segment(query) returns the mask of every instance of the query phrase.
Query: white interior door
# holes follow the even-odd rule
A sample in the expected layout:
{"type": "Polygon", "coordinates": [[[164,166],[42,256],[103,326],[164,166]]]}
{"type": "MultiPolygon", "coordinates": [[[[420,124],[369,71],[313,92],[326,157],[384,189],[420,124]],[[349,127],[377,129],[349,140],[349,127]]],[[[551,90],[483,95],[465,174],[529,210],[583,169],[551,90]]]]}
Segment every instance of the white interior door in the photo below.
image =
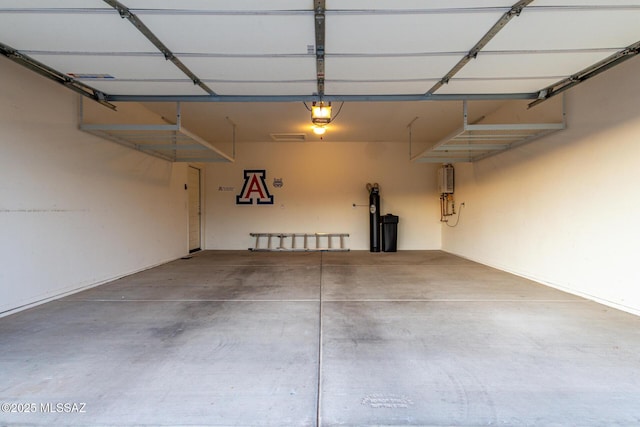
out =
{"type": "Polygon", "coordinates": [[[189,226],[189,251],[194,252],[201,249],[201,175],[201,170],[195,167],[189,166],[188,171],[188,180],[189,226]]]}

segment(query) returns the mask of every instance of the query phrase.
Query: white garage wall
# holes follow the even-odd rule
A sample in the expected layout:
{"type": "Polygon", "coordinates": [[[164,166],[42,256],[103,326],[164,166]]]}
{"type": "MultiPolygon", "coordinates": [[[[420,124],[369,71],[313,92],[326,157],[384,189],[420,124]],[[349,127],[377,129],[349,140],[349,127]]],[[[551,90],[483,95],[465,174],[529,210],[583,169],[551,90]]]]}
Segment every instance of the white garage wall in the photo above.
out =
{"type": "Polygon", "coordinates": [[[171,164],[94,137],[78,130],[78,95],[0,57],[0,154],[0,313],[7,313],[14,309],[61,294],[90,286],[177,258],[188,252],[187,243],[186,166],[171,164]]]}
{"type": "Polygon", "coordinates": [[[616,307],[640,314],[640,273],[637,267],[640,237],[640,191],[636,188],[640,182],[640,86],[637,79],[640,74],[640,59],[633,59],[569,91],[566,98],[568,129],[549,137],[477,163],[456,165],[456,200],[466,204],[459,225],[455,228],[443,227],[443,249],[616,307]]]}
{"type": "Polygon", "coordinates": [[[441,237],[438,200],[435,194],[435,165],[415,164],[409,161],[408,145],[404,143],[331,143],[320,141],[310,141],[301,143],[246,143],[237,145],[237,161],[233,164],[213,164],[206,168],[206,249],[246,249],[253,246],[254,240],[248,234],[252,232],[343,232],[350,234],[349,245],[350,249],[369,250],[369,220],[367,182],[378,182],[381,188],[381,214],[391,213],[400,217],[398,229],[398,249],[440,249],[441,237]],[[236,196],[242,190],[244,169],[266,169],[268,189],[274,197],[274,205],[236,205],[236,196]],[[274,188],[273,178],[283,178],[283,188],[274,188]],[[225,187],[233,187],[233,191],[222,191],[225,187]]]}

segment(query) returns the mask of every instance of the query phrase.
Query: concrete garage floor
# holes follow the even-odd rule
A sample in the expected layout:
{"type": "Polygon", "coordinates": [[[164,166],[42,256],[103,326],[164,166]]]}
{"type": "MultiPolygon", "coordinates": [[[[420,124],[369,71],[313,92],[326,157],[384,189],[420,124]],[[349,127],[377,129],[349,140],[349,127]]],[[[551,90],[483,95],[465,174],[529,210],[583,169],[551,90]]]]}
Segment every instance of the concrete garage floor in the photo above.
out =
{"type": "Polygon", "coordinates": [[[640,426],[640,318],[438,251],[410,251],[394,253],[267,253],[208,251],[0,319],[0,401],[5,409],[23,412],[0,412],[0,425],[214,425],[326,426],[403,425],[438,426],[640,426]]]}

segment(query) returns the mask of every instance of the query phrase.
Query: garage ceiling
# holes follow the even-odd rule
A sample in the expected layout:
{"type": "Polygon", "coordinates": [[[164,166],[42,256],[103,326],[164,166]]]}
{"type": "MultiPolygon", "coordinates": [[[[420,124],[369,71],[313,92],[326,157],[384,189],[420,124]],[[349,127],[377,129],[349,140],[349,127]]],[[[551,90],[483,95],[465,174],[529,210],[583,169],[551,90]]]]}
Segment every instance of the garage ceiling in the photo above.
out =
{"type": "Polygon", "coordinates": [[[175,109],[175,102],[181,101],[184,123],[213,143],[229,143],[233,128],[238,141],[270,141],[272,134],[304,134],[306,139],[316,138],[310,131],[309,113],[302,102],[333,101],[335,112],[342,101],[346,103],[324,138],[330,141],[414,141],[419,144],[435,143],[462,123],[462,100],[473,102],[480,117],[512,100],[542,101],[638,53],[640,42],[640,1],[623,0],[536,0],[532,1],[496,0],[197,0],[56,0],[0,0],[0,48],[4,55],[102,103],[139,102],[162,116],[175,109]]]}

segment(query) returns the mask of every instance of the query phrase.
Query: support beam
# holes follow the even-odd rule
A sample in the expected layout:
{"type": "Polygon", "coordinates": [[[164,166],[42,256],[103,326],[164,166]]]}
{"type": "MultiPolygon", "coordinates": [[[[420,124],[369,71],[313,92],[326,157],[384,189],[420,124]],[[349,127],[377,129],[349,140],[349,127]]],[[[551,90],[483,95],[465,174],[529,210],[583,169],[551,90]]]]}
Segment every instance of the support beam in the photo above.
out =
{"type": "Polygon", "coordinates": [[[453,145],[448,145],[445,147],[439,147],[432,150],[434,151],[441,151],[445,152],[452,151],[493,151],[508,148],[510,144],[457,144],[453,145]]]}
{"type": "Polygon", "coordinates": [[[537,100],[529,104],[529,108],[533,107],[552,97],[557,95],[617,65],[637,55],[640,51],[640,41],[637,42],[593,65],[569,77],[539,91],[537,100]]]}
{"type": "Polygon", "coordinates": [[[430,158],[418,158],[413,161],[420,163],[461,163],[459,162],[469,163],[473,161],[470,157],[439,157],[437,158],[434,157],[430,158]]]}
{"type": "Polygon", "coordinates": [[[317,86],[317,95],[322,98],[324,96],[325,88],[325,22],[326,18],[325,13],[326,11],[325,0],[314,0],[314,8],[316,53],[316,64],[317,86]]]}
{"type": "Polygon", "coordinates": [[[145,143],[141,143],[137,145],[145,150],[153,150],[170,151],[174,150],[193,151],[203,151],[210,149],[200,144],[183,144],[167,143],[153,144],[145,143]]]}
{"type": "MultiPolygon", "coordinates": [[[[323,95],[322,100],[328,102],[401,102],[424,101],[461,101],[465,100],[474,101],[507,100],[537,100],[537,93],[533,93],[509,93],[487,94],[409,94],[387,95],[323,95]]],[[[245,96],[225,95],[108,95],[107,100],[113,102],[233,102],[237,103],[248,102],[307,102],[320,101],[320,97],[316,95],[251,95],[245,96]]]]}
{"type": "Polygon", "coordinates": [[[115,106],[106,100],[107,96],[106,94],[85,84],[42,63],[26,55],[19,52],[15,49],[0,42],[0,53],[9,59],[27,68],[80,94],[115,111],[115,106]]]}
{"type": "Polygon", "coordinates": [[[533,0],[521,0],[512,6],[510,10],[503,14],[502,16],[481,39],[446,75],[427,92],[427,94],[432,94],[449,82],[451,78],[461,70],[467,63],[476,58],[478,54],[514,16],[519,16],[524,7],[528,6],[533,0]]]}
{"type": "Polygon", "coordinates": [[[215,95],[215,92],[212,90],[204,83],[179,60],[163,42],[159,40],[147,26],[128,8],[117,0],[102,0],[117,11],[123,19],[128,19],[154,46],[164,55],[165,59],[170,61],[184,73],[193,83],[201,88],[210,95],[215,95]]]}

